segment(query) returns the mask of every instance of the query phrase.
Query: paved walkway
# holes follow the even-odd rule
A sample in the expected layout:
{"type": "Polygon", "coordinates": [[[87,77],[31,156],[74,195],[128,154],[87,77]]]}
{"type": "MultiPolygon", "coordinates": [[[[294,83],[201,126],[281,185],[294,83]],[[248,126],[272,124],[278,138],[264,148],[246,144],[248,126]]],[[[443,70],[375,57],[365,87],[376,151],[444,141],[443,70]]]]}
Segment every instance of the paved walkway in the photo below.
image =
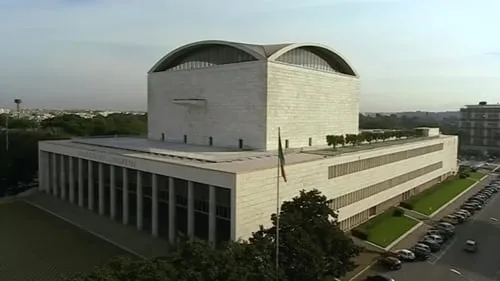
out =
{"type": "Polygon", "coordinates": [[[67,221],[111,243],[140,257],[150,258],[159,256],[163,256],[168,252],[169,246],[168,241],[158,238],[154,238],[148,233],[136,230],[134,227],[125,225],[106,217],[97,214],[80,207],[78,205],[63,201],[50,195],[40,192],[24,198],[25,201],[67,221]]]}
{"type": "MultiPolygon", "coordinates": [[[[480,190],[492,180],[495,176],[490,176],[479,183],[461,197],[446,207],[431,220],[424,221],[424,224],[403,239],[392,248],[395,249],[400,249],[411,248],[416,242],[420,240],[427,230],[431,228],[432,221],[437,221],[443,217],[451,213],[456,209],[462,205],[469,197],[480,190]]],[[[365,279],[367,275],[375,273],[369,270],[352,280],[353,281],[360,281],[365,279]]],[[[348,277],[342,280],[350,280],[350,276],[355,276],[352,274],[349,276],[345,276],[348,277]]],[[[359,268],[356,272],[360,272],[359,268]]]]}

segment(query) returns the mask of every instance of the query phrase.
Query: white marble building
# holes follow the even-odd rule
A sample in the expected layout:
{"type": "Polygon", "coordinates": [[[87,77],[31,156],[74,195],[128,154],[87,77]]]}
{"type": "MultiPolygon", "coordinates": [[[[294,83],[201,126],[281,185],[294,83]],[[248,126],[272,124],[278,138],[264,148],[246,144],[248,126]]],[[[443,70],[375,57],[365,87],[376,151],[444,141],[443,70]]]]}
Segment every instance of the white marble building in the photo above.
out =
{"type": "Polygon", "coordinates": [[[440,181],[457,170],[457,137],[440,135],[434,130],[428,130],[428,136],[417,140],[397,141],[363,146],[350,152],[338,153],[325,148],[325,135],[358,133],[359,77],[350,65],[330,48],[315,44],[287,44],[262,46],[220,41],[204,41],[184,46],[163,57],[148,74],[148,138],[93,138],[39,142],[40,189],[85,208],[172,241],[181,233],[215,242],[248,237],[261,224],[268,225],[270,214],[275,212],[277,128],[280,127],[286,152],[288,182],[281,184],[281,200],[289,200],[302,189],[318,188],[332,200],[332,208],[338,209],[342,227],[348,229],[408,197],[440,181]]]}

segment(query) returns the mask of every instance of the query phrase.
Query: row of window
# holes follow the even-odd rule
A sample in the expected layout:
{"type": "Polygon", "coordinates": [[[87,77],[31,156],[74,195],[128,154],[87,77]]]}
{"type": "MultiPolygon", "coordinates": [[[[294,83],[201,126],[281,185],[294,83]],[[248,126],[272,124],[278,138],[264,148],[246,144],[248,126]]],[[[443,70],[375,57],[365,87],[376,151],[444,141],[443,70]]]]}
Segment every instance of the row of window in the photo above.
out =
{"type": "Polygon", "coordinates": [[[410,172],[387,180],[367,187],[344,195],[330,200],[329,204],[330,208],[336,210],[354,203],[389,189],[422,176],[439,169],[443,167],[443,162],[438,162],[427,166],[410,172]]]}
{"type": "Polygon", "coordinates": [[[412,158],[442,150],[443,150],[444,146],[441,142],[440,144],[431,145],[420,148],[413,149],[369,158],[360,160],[353,161],[332,166],[328,167],[328,177],[329,179],[338,177],[362,171],[400,161],[412,158]]]}
{"type": "Polygon", "coordinates": [[[465,121],[460,123],[460,127],[465,129],[466,128],[489,128],[496,129],[500,127],[500,122],[468,122],[465,121]]]}

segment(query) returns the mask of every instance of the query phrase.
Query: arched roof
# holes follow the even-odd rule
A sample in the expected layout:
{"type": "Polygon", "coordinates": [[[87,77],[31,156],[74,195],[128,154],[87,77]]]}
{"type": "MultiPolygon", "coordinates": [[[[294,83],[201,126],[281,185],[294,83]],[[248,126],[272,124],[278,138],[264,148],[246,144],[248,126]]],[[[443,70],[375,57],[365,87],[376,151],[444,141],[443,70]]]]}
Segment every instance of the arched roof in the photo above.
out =
{"type": "Polygon", "coordinates": [[[303,48],[317,55],[330,64],[330,66],[339,72],[348,75],[359,77],[357,73],[344,58],[332,49],[324,45],[313,43],[290,43],[266,45],[259,45],[218,40],[205,40],[184,45],[172,51],[159,60],[151,69],[148,73],[164,71],[175,65],[175,63],[204,47],[216,45],[224,46],[240,50],[251,56],[256,60],[264,60],[275,61],[284,54],[294,49],[303,48]]]}

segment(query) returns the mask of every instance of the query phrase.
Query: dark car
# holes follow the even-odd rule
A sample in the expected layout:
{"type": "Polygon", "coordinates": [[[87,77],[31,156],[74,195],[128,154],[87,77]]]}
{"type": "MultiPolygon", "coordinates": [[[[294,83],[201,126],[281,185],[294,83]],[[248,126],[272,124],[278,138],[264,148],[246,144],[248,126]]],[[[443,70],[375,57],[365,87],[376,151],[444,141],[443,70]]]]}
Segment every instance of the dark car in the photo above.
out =
{"type": "Polygon", "coordinates": [[[428,245],[432,253],[433,252],[437,252],[441,249],[441,245],[432,240],[426,239],[422,239],[424,240],[418,242],[428,245]]]}
{"type": "Polygon", "coordinates": [[[389,256],[390,257],[385,257],[380,260],[380,264],[387,268],[391,270],[397,270],[401,269],[402,265],[402,263],[398,258],[389,256]]]}
{"type": "Polygon", "coordinates": [[[430,256],[431,253],[428,251],[421,248],[416,247],[411,249],[412,251],[415,255],[416,260],[427,260],[430,256]]]}
{"type": "Polygon", "coordinates": [[[393,278],[386,275],[382,275],[378,274],[380,275],[372,275],[367,277],[366,280],[369,281],[396,281],[393,278]]]}

